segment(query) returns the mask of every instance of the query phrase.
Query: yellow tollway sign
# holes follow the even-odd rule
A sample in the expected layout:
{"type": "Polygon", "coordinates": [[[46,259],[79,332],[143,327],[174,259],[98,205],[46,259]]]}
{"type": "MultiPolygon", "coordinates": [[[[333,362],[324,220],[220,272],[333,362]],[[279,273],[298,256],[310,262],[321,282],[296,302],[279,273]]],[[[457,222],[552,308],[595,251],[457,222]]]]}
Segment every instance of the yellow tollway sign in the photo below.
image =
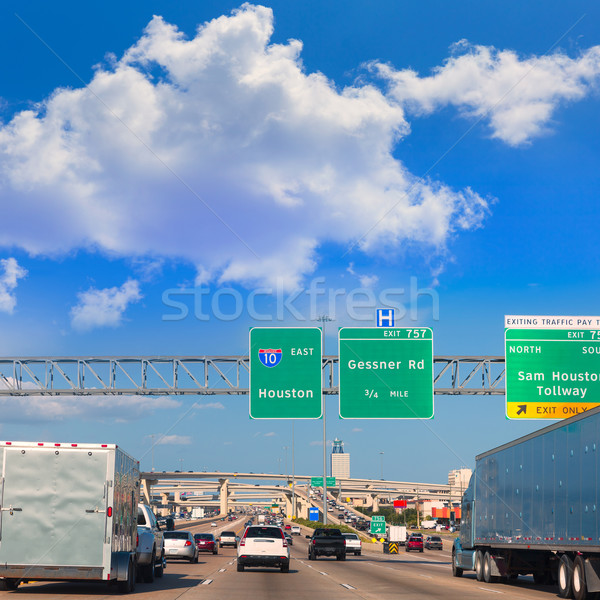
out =
{"type": "Polygon", "coordinates": [[[600,405],[600,317],[552,316],[505,316],[506,408],[506,416],[510,419],[560,419],[570,417],[600,405]]]}

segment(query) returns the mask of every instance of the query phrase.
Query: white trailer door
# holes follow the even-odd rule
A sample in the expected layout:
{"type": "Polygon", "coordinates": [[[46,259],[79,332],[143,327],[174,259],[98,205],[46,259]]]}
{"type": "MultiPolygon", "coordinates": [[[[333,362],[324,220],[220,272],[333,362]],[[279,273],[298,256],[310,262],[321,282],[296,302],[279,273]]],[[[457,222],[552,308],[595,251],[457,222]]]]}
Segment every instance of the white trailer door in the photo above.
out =
{"type": "Polygon", "coordinates": [[[107,492],[106,488],[108,451],[101,449],[45,449],[15,447],[4,449],[0,495],[0,564],[20,565],[77,566],[102,566],[106,522],[107,492]]]}

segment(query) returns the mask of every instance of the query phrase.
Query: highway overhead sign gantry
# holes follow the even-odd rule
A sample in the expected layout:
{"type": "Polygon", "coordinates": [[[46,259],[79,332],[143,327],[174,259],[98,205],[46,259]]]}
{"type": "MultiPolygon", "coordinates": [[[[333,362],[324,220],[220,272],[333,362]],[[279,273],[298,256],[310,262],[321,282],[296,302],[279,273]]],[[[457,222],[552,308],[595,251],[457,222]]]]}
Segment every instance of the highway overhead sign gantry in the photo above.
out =
{"type": "Polygon", "coordinates": [[[600,317],[550,316],[505,316],[506,416],[510,419],[559,419],[569,417],[599,405],[600,401],[600,317]]]}
{"type": "Polygon", "coordinates": [[[249,354],[249,365],[250,369],[249,390],[250,417],[254,419],[319,419],[322,415],[322,343],[321,330],[315,327],[297,328],[258,328],[250,329],[249,354]]]}
{"type": "Polygon", "coordinates": [[[433,331],[427,327],[404,328],[378,328],[342,328],[339,332],[339,397],[341,418],[382,419],[431,419],[434,413],[433,400],[433,331]]]}

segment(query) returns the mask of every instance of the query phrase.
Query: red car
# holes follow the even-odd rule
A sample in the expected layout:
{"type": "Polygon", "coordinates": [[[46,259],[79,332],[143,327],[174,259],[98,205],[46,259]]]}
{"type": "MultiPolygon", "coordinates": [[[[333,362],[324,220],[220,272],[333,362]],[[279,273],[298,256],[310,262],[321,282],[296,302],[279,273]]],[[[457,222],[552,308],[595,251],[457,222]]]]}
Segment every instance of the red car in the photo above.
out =
{"type": "Polygon", "coordinates": [[[405,548],[406,552],[414,550],[418,550],[419,552],[423,552],[424,550],[423,538],[422,534],[411,534],[407,540],[405,548]]]}
{"type": "Polygon", "coordinates": [[[290,524],[286,524],[284,528],[286,530],[291,530],[291,526],[290,524]]]}
{"type": "Polygon", "coordinates": [[[207,533],[194,533],[194,539],[199,552],[211,552],[216,555],[218,552],[218,544],[213,534],[207,533]]]}

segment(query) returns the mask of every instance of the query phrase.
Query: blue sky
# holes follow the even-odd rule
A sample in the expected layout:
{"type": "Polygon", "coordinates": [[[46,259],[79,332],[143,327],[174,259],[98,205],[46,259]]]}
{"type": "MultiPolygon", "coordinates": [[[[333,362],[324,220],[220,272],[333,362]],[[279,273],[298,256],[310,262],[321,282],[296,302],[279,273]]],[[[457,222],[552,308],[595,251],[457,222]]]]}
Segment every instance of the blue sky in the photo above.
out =
{"type": "MultiPolygon", "coordinates": [[[[597,314],[599,256],[597,242],[599,159],[600,8],[589,2],[456,2],[331,2],[287,1],[242,5],[220,1],[101,3],[4,2],[0,14],[0,47],[3,58],[0,88],[0,198],[4,218],[0,226],[0,354],[7,356],[63,355],[246,354],[248,329],[254,325],[310,325],[324,311],[336,316],[327,328],[326,353],[336,353],[336,328],[353,324],[370,326],[383,297],[395,299],[404,324],[432,326],[435,354],[502,355],[504,314],[597,314]],[[178,321],[170,304],[182,289],[189,314],[178,321]],[[305,292],[312,286],[324,291],[312,308],[305,292]],[[203,298],[202,319],[194,315],[193,298],[203,298]],[[221,297],[223,320],[209,305],[221,297]],[[282,308],[276,290],[294,309],[282,308]],[[236,301],[243,309],[232,319],[236,301]]],[[[155,452],[155,468],[198,468],[276,471],[291,443],[291,423],[249,421],[245,397],[100,400],[92,407],[74,399],[1,400],[0,438],[117,442],[150,468],[150,434],[167,435],[155,452]],[[206,407],[188,412],[194,400],[206,407]]],[[[449,469],[472,464],[474,455],[545,424],[504,420],[504,398],[436,397],[433,421],[339,421],[336,398],[327,399],[328,439],[341,438],[352,455],[352,476],[378,477],[382,450],[386,478],[445,481],[449,469]]],[[[296,424],[296,472],[316,475],[320,470],[321,422],[296,424]]]]}

